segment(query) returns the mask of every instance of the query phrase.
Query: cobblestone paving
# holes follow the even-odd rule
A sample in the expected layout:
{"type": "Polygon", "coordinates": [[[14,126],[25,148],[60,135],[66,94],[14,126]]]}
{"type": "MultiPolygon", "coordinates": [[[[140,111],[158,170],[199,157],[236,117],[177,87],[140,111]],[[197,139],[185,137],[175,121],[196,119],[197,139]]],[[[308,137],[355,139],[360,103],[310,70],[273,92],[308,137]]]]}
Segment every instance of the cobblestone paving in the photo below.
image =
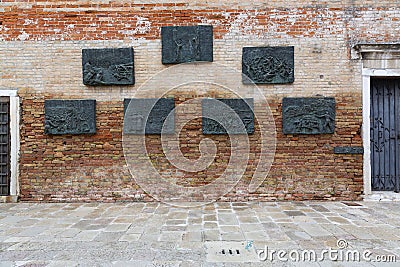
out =
{"type": "Polygon", "coordinates": [[[225,202],[190,208],[175,207],[158,203],[117,203],[113,204],[97,203],[24,203],[0,204],[0,266],[178,266],[182,267],[187,266],[400,266],[400,202],[357,202],[355,207],[353,203],[341,202],[286,202],[226,203],[225,202]],[[257,262],[241,262],[240,256],[236,256],[235,262],[227,254],[227,261],[218,262],[207,256],[207,244],[218,244],[219,240],[247,244],[241,249],[254,249],[257,262]],[[358,250],[362,254],[367,250],[370,263],[361,258],[361,262],[356,261],[336,260],[325,253],[324,260],[307,261],[301,258],[299,262],[294,261],[296,254],[291,253],[315,250],[319,254],[328,249],[339,251],[358,250]],[[279,260],[277,254],[272,254],[264,261],[260,260],[256,253],[265,250],[287,251],[286,255],[279,260]],[[375,261],[378,255],[381,259],[390,258],[394,254],[398,263],[384,263],[375,261]],[[343,248],[337,248],[339,239],[343,248]]]}

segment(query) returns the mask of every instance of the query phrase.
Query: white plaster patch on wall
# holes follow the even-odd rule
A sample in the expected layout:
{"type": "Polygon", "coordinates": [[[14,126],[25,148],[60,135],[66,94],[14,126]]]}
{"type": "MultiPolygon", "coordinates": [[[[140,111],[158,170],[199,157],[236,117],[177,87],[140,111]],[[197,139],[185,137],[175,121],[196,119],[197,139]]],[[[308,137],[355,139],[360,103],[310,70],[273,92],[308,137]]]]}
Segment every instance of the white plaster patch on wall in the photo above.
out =
{"type": "Polygon", "coordinates": [[[37,25],[38,23],[38,19],[34,20],[29,19],[25,19],[23,26],[24,24],[24,26],[31,25],[37,25]]]}
{"type": "Polygon", "coordinates": [[[231,13],[229,12],[222,12],[222,17],[223,15],[225,19],[228,19],[231,15],[231,13]]]}
{"type": "Polygon", "coordinates": [[[5,26],[1,25],[0,26],[0,41],[3,41],[5,37],[9,37],[7,36],[9,35],[4,33],[6,32],[10,29],[5,26]]]}
{"type": "Polygon", "coordinates": [[[18,39],[22,41],[28,40],[29,38],[29,34],[28,34],[24,31],[23,30],[19,36],[18,34],[18,39]]]}
{"type": "Polygon", "coordinates": [[[226,37],[249,35],[251,35],[256,38],[260,37],[258,33],[256,32],[263,29],[263,27],[259,22],[257,18],[258,13],[256,10],[255,12],[241,13],[234,17],[227,32],[226,37]]]}
{"type": "Polygon", "coordinates": [[[136,22],[136,26],[134,30],[133,29],[133,34],[144,34],[150,32],[151,24],[151,23],[148,19],[148,18],[138,16],[134,16],[134,17],[137,21],[136,22]]]}
{"type": "Polygon", "coordinates": [[[369,22],[381,25],[378,27],[370,27],[366,26],[364,29],[360,27],[359,31],[353,30],[355,36],[363,34],[371,35],[375,36],[375,42],[383,42],[387,36],[398,36],[398,28],[393,27],[393,21],[397,21],[400,14],[399,10],[380,11],[372,10],[368,10],[359,13],[358,16],[354,17],[353,21],[353,25],[357,26],[360,25],[365,24],[369,22]],[[382,31],[382,28],[386,28],[387,30],[382,31]]]}
{"type": "Polygon", "coordinates": [[[296,22],[296,18],[294,17],[288,17],[287,20],[287,22],[291,24],[292,25],[294,25],[296,22]]]}
{"type": "Polygon", "coordinates": [[[121,33],[125,35],[134,35],[136,33],[135,30],[119,30],[118,33],[121,33]]]}
{"type": "MultiPolygon", "coordinates": [[[[79,31],[75,31],[75,25],[73,24],[67,24],[69,25],[65,25],[61,35],[60,40],[64,40],[69,38],[71,33],[80,33],[79,31]]],[[[61,33],[61,29],[54,29],[55,33],[61,33]]]]}

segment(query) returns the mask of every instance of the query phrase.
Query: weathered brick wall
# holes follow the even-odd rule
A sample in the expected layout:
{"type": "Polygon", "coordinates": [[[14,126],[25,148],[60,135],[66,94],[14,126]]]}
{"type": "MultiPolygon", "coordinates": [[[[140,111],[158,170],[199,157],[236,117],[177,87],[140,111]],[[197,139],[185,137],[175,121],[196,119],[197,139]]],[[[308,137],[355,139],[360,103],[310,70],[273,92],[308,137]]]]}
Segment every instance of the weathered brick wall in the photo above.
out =
{"type": "MultiPolygon", "coordinates": [[[[125,165],[122,147],[123,99],[132,96],[147,79],[168,67],[161,64],[160,26],[210,24],[214,26],[214,62],[241,70],[241,50],[243,46],[280,45],[293,45],[295,49],[295,80],[293,84],[259,86],[268,100],[275,119],[277,131],[277,150],[272,169],[263,185],[254,193],[249,194],[247,187],[259,155],[257,132],[252,137],[252,159],[242,180],[223,200],[321,199],[358,199],[362,191],[362,155],[334,155],[334,146],[362,146],[360,131],[362,117],[360,61],[350,60],[350,47],[357,43],[400,42],[400,10],[394,1],[268,1],[215,1],[165,2],[150,4],[139,1],[17,1],[0,2],[0,88],[19,88],[21,103],[20,187],[22,200],[77,201],[152,200],[134,181],[125,165]],[[317,95],[336,97],[337,114],[335,135],[296,136],[282,135],[281,106],[283,96],[312,96],[317,95]],[[134,46],[136,84],[132,86],[87,87],[82,84],[81,49],[87,48],[123,47],[134,46]],[[44,100],[52,98],[84,98],[97,100],[97,134],[90,136],[49,136],[44,134],[44,100]]],[[[229,151],[223,148],[230,142],[220,136],[214,138],[220,150],[221,162],[207,172],[191,177],[190,183],[203,184],[220,173],[224,166],[223,157],[228,157],[229,151]]],[[[201,126],[197,120],[182,136],[182,145],[191,142],[196,145],[202,139],[201,126]]],[[[159,140],[149,136],[149,146],[158,156],[159,140]]],[[[186,91],[174,95],[177,102],[194,97],[186,91]]],[[[198,152],[196,146],[186,146],[186,153],[194,157],[198,152]]],[[[160,165],[161,171],[172,170],[170,165],[160,165]]]]}

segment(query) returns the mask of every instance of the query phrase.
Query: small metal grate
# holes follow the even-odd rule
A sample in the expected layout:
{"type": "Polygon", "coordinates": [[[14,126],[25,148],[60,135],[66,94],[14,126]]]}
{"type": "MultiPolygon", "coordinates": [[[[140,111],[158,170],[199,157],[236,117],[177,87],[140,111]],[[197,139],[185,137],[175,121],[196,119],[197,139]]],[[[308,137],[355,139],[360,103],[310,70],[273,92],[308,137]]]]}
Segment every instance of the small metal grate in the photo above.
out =
{"type": "Polygon", "coordinates": [[[253,245],[253,241],[207,241],[205,245],[207,256],[207,262],[235,262],[240,263],[255,262],[259,262],[258,256],[256,252],[255,246],[253,245]]]}
{"type": "Polygon", "coordinates": [[[234,255],[235,254],[239,255],[240,253],[240,252],[237,248],[236,250],[228,249],[224,250],[226,249],[224,249],[220,252],[225,255],[226,254],[234,255]]]}
{"type": "Polygon", "coordinates": [[[0,195],[4,196],[5,195],[9,195],[10,171],[10,101],[9,97],[0,97],[0,195]]]}

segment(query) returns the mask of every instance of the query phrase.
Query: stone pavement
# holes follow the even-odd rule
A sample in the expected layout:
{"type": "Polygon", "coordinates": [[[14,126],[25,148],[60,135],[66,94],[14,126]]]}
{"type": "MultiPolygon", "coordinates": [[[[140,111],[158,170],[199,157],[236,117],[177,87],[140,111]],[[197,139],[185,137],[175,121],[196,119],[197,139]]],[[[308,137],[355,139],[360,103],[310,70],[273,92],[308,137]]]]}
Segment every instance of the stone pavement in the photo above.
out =
{"type": "Polygon", "coordinates": [[[160,203],[22,203],[0,204],[0,266],[183,266],[400,266],[400,202],[269,202],[237,203],[219,202],[217,203],[189,208],[175,207],[160,203]],[[397,259],[397,263],[383,263],[377,261],[392,261],[397,259]],[[356,257],[357,253],[361,258],[359,262],[356,257]]]}

